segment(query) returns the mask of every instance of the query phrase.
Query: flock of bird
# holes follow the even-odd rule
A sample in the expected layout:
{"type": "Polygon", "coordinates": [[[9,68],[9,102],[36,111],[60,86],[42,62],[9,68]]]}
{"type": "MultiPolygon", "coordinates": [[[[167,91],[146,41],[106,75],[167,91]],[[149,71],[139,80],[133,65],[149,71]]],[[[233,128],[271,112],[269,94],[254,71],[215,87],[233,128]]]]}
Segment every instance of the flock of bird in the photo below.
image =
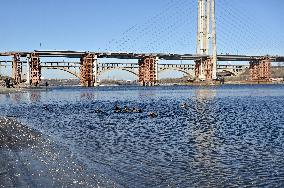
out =
{"type": "MultiPolygon", "coordinates": [[[[141,113],[143,112],[142,109],[134,107],[133,109],[132,107],[132,109],[127,106],[124,106],[124,108],[122,108],[117,105],[115,105],[114,110],[115,113],[141,113]]],[[[148,115],[149,117],[154,118],[158,117],[158,114],[155,112],[149,112],[148,115]]],[[[180,108],[187,109],[189,108],[189,105],[188,104],[184,102],[184,104],[183,102],[180,106],[180,108]]]]}
{"type": "MultiPolygon", "coordinates": [[[[136,107],[130,108],[128,106],[124,106],[124,108],[122,108],[117,105],[115,105],[114,110],[115,113],[141,113],[143,112],[142,109],[136,107]]],[[[156,118],[158,115],[158,114],[154,112],[150,112],[149,111],[148,116],[152,118],[156,118]]]]}
{"type": "MultiPolygon", "coordinates": [[[[114,113],[143,113],[143,110],[139,108],[135,107],[131,108],[127,106],[125,106],[122,108],[117,105],[115,105],[114,109],[114,113]]],[[[154,118],[158,117],[158,114],[155,112],[149,112],[148,115],[149,117],[154,118]]],[[[189,108],[189,105],[185,102],[180,105],[180,108],[187,109],[189,108]]],[[[98,107],[95,111],[95,113],[102,113],[104,112],[100,109],[98,107]]],[[[44,109],[50,111],[50,110],[45,104],[43,108],[44,109]]]]}

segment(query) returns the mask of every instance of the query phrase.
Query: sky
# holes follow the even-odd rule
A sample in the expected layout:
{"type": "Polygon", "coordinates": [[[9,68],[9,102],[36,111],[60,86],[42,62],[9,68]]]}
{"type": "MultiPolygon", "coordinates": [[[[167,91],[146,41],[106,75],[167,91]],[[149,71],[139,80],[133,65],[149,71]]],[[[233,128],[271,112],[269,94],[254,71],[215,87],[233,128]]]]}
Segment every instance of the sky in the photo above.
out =
{"type": "MultiPolygon", "coordinates": [[[[1,24],[0,29],[0,51],[60,50],[101,51],[157,52],[176,53],[195,53],[196,43],[196,28],[197,0],[117,0],[1,0],[0,9],[1,24]]],[[[216,0],[217,28],[217,37],[218,53],[243,54],[284,54],[283,38],[284,34],[283,14],[284,0],[216,0]]],[[[48,77],[57,77],[59,72],[54,71],[48,71],[43,76],[48,77]]],[[[117,74],[118,78],[123,77],[127,72],[117,74]]],[[[59,73],[61,77],[66,77],[65,73],[59,73]]],[[[104,75],[113,78],[115,74],[104,75]]],[[[134,78],[128,75],[124,78],[134,78]]]]}

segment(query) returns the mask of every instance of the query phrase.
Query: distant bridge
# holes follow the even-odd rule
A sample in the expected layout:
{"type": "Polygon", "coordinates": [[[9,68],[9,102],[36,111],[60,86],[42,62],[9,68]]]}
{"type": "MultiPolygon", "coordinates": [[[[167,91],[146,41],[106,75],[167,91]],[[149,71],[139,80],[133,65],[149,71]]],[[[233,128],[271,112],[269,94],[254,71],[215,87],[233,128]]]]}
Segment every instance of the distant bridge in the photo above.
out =
{"type": "MultiPolygon", "coordinates": [[[[210,59],[210,56],[189,54],[171,54],[155,53],[147,54],[139,53],[103,52],[88,52],[66,51],[36,51],[32,52],[8,52],[0,53],[0,57],[7,56],[13,57],[11,61],[0,61],[3,64],[12,66],[13,73],[12,75],[16,85],[22,81],[22,67],[24,64],[28,66],[27,79],[31,84],[36,85],[40,82],[42,69],[56,69],[65,71],[77,77],[81,80],[81,84],[85,86],[94,86],[97,82],[97,78],[105,72],[115,70],[122,70],[127,71],[137,76],[142,85],[152,85],[156,83],[159,74],[164,71],[178,71],[183,73],[193,80],[196,74],[196,64],[159,64],[158,60],[190,60],[196,62],[210,59]],[[106,58],[111,59],[129,59],[136,60],[138,63],[103,63],[99,61],[106,58]],[[80,61],[45,61],[41,62],[39,58],[46,58],[46,57],[74,59],[80,59],[80,61]]],[[[254,65],[264,63],[268,64],[267,68],[270,72],[270,66],[271,62],[284,62],[284,57],[276,56],[256,56],[234,55],[217,55],[217,59],[219,62],[224,61],[237,61],[235,62],[245,61],[250,62],[250,66],[244,65],[217,65],[217,73],[224,72],[228,72],[234,75],[238,75],[249,68],[251,73],[251,80],[263,80],[267,81],[270,79],[270,75],[264,75],[262,78],[259,73],[257,78],[254,78],[255,70],[260,72],[259,67],[257,70],[254,65]]]]}
{"type": "MultiPolygon", "coordinates": [[[[97,63],[93,67],[97,75],[97,77],[103,74],[103,73],[115,70],[123,70],[128,72],[138,77],[139,77],[139,63],[102,63],[95,61],[97,63]]],[[[40,63],[40,69],[54,69],[61,70],[67,72],[80,79],[81,75],[80,72],[81,62],[68,61],[45,61],[40,63]]],[[[166,71],[177,71],[182,73],[192,79],[194,78],[195,64],[157,64],[157,74],[166,71]]],[[[239,74],[244,72],[249,67],[245,65],[218,65],[218,72],[228,72],[235,76],[239,75],[239,74]]],[[[108,58],[118,57],[124,59],[125,59],[130,57],[134,59],[139,58],[144,56],[142,55],[149,55],[149,57],[153,57],[153,55],[161,55],[161,54],[145,54],[141,55],[141,54],[137,55],[133,54],[134,56],[130,56],[125,53],[120,54],[116,53],[114,54],[104,55],[101,57],[108,58]]],[[[191,55],[168,55],[162,54],[161,58],[165,59],[172,60],[178,59],[187,60],[198,58],[191,55]]],[[[20,57],[30,56],[26,53],[10,52],[12,53],[4,53],[0,54],[0,55],[5,56],[14,56],[13,54],[19,55],[21,53],[20,57]]],[[[65,55],[70,58],[79,58],[79,56],[70,55],[64,52],[63,54],[55,52],[56,56],[61,57],[65,55]]],[[[0,61],[1,65],[6,67],[8,66],[12,66],[14,61],[0,61]]],[[[20,64],[27,64],[27,61],[19,61],[20,64]]],[[[49,53],[48,57],[52,56],[49,53]]],[[[77,55],[82,53],[76,53],[77,55]]],[[[87,54],[86,52],[81,54],[87,54]]]]}

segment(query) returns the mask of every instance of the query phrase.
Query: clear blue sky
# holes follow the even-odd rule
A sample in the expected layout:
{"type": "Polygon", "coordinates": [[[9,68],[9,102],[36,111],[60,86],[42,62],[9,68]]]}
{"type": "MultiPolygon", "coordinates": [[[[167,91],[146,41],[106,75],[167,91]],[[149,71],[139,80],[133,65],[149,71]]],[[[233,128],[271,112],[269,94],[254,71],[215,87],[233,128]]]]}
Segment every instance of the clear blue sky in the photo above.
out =
{"type": "MultiPolygon", "coordinates": [[[[0,15],[1,19],[0,36],[0,51],[29,50],[41,49],[58,50],[120,51],[161,52],[195,53],[196,38],[196,26],[197,0],[145,0],[141,1],[127,0],[8,0],[1,0],[0,15]]],[[[283,35],[284,37],[284,16],[283,12],[284,0],[216,0],[217,8],[217,37],[219,53],[245,53],[252,54],[257,53],[261,54],[272,53],[284,55],[283,35]]]]}

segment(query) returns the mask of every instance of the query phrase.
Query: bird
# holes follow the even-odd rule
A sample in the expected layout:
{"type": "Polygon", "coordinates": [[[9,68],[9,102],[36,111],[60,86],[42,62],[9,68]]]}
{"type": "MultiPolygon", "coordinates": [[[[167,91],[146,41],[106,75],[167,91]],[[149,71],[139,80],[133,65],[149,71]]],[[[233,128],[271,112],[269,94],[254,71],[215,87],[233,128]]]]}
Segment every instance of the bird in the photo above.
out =
{"type": "Polygon", "coordinates": [[[102,113],[102,110],[98,108],[94,111],[97,113],[102,113]]]}
{"type": "Polygon", "coordinates": [[[132,111],[132,112],[137,113],[142,113],[142,110],[138,108],[136,108],[134,107],[132,111]]]}
{"type": "Polygon", "coordinates": [[[125,113],[130,112],[130,110],[128,106],[124,106],[124,112],[127,112],[125,113]]]}
{"type": "Polygon", "coordinates": [[[114,112],[117,113],[121,112],[121,108],[120,107],[116,105],[114,109],[114,112]]]}
{"type": "Polygon", "coordinates": [[[156,118],[158,116],[157,113],[153,112],[149,112],[148,115],[152,118],[156,118]]]}
{"type": "Polygon", "coordinates": [[[179,106],[182,108],[188,109],[188,104],[187,103],[183,103],[179,106]]]}

